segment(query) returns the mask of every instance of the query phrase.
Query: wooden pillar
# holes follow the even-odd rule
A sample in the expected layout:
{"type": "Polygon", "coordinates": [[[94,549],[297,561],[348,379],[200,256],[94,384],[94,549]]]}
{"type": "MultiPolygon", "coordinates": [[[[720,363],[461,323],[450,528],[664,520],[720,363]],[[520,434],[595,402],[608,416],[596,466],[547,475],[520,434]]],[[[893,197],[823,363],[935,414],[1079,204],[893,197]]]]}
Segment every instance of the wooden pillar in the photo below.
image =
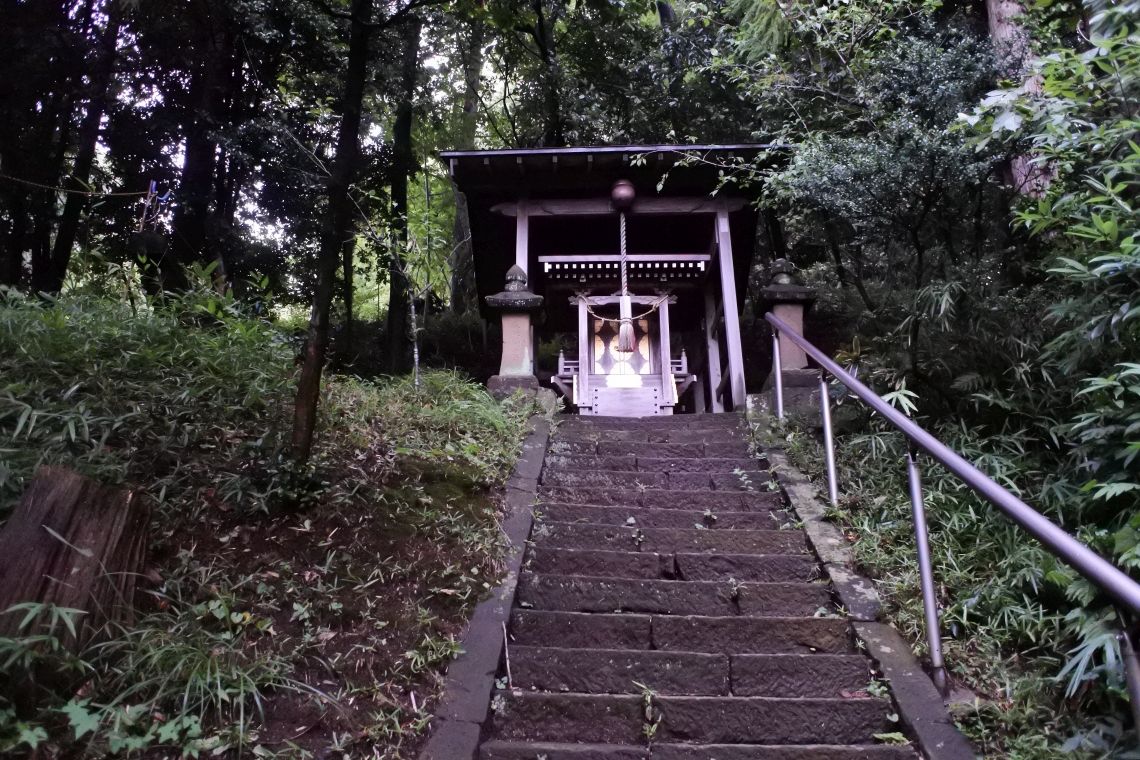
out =
{"type": "Polygon", "coordinates": [[[728,357],[729,384],[731,389],[734,410],[744,410],[746,403],[743,356],[742,352],[734,267],[728,211],[722,207],[716,214],[716,236],[718,247],[718,257],[725,327],[725,334],[728,357]]]}
{"type": "Polygon", "coordinates": [[[578,375],[579,405],[580,412],[592,408],[592,398],[590,394],[589,381],[591,369],[589,358],[589,346],[591,338],[589,327],[589,315],[587,309],[586,295],[580,295],[578,299],[578,337],[579,371],[578,375]]]}
{"type": "Polygon", "coordinates": [[[667,409],[671,412],[674,402],[675,386],[671,366],[671,340],[669,320],[669,302],[667,298],[658,306],[660,347],[659,351],[660,357],[660,367],[662,387],[662,395],[659,405],[663,411],[667,409]]]}
{"type": "Polygon", "coordinates": [[[721,361],[718,338],[716,332],[716,301],[712,283],[710,280],[705,286],[705,334],[707,345],[707,385],[709,397],[709,409],[713,412],[724,412],[723,404],[717,393],[721,380],[721,361]]]}

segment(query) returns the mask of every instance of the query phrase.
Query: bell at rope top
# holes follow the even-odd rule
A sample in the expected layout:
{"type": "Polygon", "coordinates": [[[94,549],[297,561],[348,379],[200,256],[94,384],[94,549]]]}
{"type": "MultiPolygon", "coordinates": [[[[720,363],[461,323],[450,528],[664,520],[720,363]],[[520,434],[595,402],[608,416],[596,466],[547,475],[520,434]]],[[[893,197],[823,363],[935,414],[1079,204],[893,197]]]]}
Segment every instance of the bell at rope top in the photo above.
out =
{"type": "Polygon", "coordinates": [[[633,204],[636,194],[635,188],[631,181],[624,179],[618,179],[613,185],[611,191],[611,202],[614,208],[621,211],[628,210],[633,204]]]}

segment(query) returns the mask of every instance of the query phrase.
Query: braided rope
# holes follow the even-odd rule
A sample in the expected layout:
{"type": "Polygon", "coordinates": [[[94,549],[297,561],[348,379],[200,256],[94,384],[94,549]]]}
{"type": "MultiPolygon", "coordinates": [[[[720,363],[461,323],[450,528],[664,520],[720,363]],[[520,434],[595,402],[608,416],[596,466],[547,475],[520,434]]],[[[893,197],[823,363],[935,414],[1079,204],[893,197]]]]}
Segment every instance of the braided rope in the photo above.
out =
{"type": "Polygon", "coordinates": [[[628,285],[627,262],[627,241],[626,218],[625,212],[623,211],[619,215],[620,225],[620,257],[621,279],[621,295],[629,295],[628,285]]]}
{"type": "MultiPolygon", "coordinates": [[[[632,323],[645,318],[657,311],[660,304],[670,296],[667,294],[657,299],[649,305],[647,310],[639,314],[631,316],[630,322],[632,323]]],[[[620,318],[614,318],[606,317],[596,312],[593,307],[587,304],[586,308],[588,313],[600,321],[610,323],[621,323],[625,321],[620,318]]]]}

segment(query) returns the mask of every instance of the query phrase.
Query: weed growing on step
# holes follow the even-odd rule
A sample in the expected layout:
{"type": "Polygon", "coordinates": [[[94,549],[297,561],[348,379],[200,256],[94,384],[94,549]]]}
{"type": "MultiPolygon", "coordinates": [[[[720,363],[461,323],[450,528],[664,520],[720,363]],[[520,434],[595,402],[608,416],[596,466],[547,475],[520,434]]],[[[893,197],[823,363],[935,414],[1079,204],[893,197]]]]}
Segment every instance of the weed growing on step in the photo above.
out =
{"type": "Polygon", "coordinates": [[[655,701],[657,694],[651,687],[639,682],[633,682],[639,688],[642,701],[643,726],[642,731],[647,743],[651,745],[655,739],[663,717],[660,711],[656,708],[655,701]]]}

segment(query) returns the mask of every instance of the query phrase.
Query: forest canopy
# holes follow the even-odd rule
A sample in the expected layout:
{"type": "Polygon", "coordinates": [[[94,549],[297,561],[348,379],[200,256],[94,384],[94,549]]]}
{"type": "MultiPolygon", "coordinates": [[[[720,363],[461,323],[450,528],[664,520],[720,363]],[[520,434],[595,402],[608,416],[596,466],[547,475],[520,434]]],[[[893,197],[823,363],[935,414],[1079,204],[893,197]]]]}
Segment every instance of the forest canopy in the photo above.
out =
{"type": "MultiPolygon", "coordinates": [[[[402,376],[414,358],[486,378],[488,334],[477,313],[467,209],[437,157],[440,150],[606,144],[780,143],[789,149],[783,163],[725,167],[724,180],[749,185],[762,212],[744,320],[748,346],[767,345],[756,292],[774,258],[788,258],[819,297],[809,324],[828,350],[1022,498],[1131,572],[1140,568],[1140,173],[1140,3],[1131,0],[943,2],[939,0],[654,0],[0,0],[0,295],[5,302],[0,342],[20,358],[0,357],[0,450],[21,452],[0,464],[0,495],[12,499],[53,444],[33,442],[20,417],[36,403],[54,410],[69,386],[41,382],[54,350],[84,355],[52,322],[75,318],[93,346],[113,346],[116,321],[139,353],[153,330],[160,345],[223,353],[229,339],[259,364],[251,380],[229,362],[184,368],[271,387],[276,409],[271,483],[284,491],[320,482],[329,372],[402,376]]],[[[1116,610],[1098,591],[937,470],[930,474],[932,536],[951,670],[980,700],[957,718],[987,757],[1048,758],[1062,751],[1107,757],[1128,743],[1116,610]]],[[[906,443],[849,404],[838,414],[846,495],[833,517],[856,535],[860,561],[880,578],[893,623],[919,642],[921,613],[904,488],[896,466],[906,443]]],[[[472,404],[512,449],[521,415],[509,412],[511,428],[449,375],[436,378],[457,417],[472,404]]],[[[408,392],[399,379],[346,401],[341,378],[333,382],[332,407],[383,404],[408,392]]],[[[789,431],[805,464],[813,460],[812,436],[789,431]]],[[[213,378],[192,380],[245,410],[213,378]]],[[[463,466],[495,481],[472,456],[463,466]]],[[[113,457],[108,472],[134,471],[113,457]]]]}

